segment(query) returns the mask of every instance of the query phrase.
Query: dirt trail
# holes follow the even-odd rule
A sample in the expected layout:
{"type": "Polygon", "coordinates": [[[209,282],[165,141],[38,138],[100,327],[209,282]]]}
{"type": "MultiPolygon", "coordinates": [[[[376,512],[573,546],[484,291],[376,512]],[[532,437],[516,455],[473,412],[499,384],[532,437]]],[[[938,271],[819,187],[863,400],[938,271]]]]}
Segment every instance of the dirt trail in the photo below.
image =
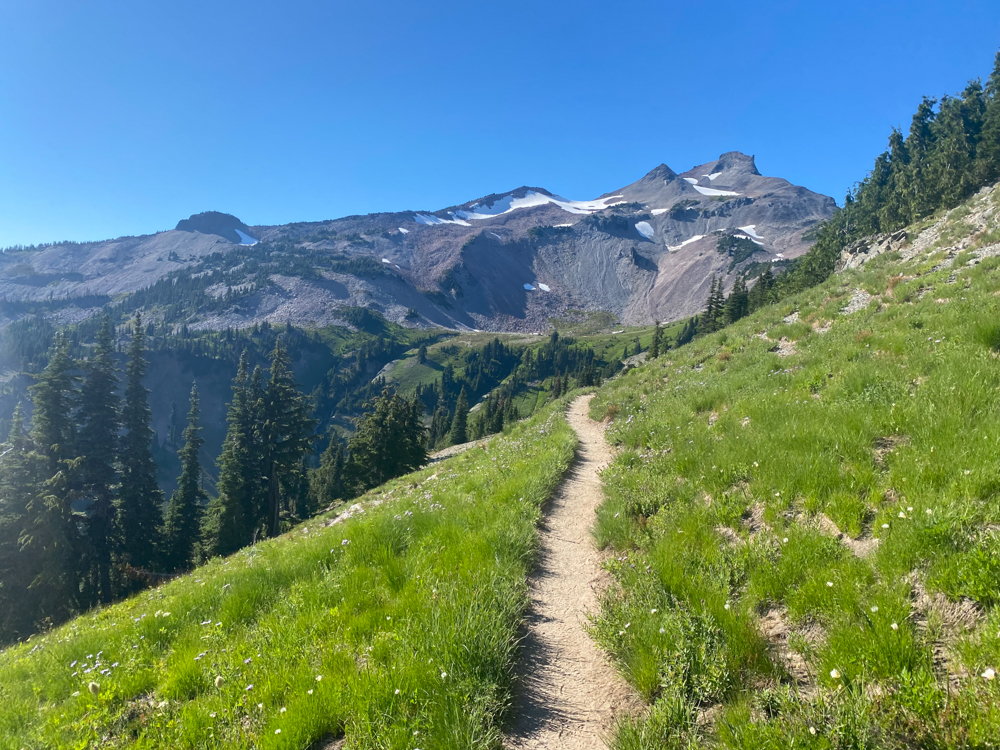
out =
{"type": "Polygon", "coordinates": [[[580,439],[575,462],[550,503],[541,533],[541,560],[532,580],[532,605],[528,618],[528,630],[523,643],[519,679],[512,709],[512,726],[504,746],[510,750],[603,750],[615,715],[634,710],[639,702],[627,684],[620,678],[584,630],[587,614],[598,610],[597,590],[601,589],[603,577],[599,556],[590,536],[595,510],[603,498],[598,471],[608,464],[612,454],[604,438],[604,426],[587,418],[591,396],[582,396],[571,404],[566,417],[580,439]]]}

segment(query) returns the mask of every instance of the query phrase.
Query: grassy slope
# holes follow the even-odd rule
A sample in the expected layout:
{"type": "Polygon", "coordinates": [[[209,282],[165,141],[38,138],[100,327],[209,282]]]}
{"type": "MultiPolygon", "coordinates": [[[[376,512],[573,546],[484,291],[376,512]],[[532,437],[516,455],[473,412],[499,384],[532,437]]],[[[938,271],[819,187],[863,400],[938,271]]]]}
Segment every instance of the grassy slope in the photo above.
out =
{"type": "MultiPolygon", "coordinates": [[[[620,725],[614,744],[618,748],[707,747],[747,748],[996,747],[1000,741],[1000,683],[989,670],[1000,669],[1000,366],[1000,259],[964,251],[950,261],[946,248],[970,233],[967,207],[954,210],[937,245],[907,263],[896,256],[881,258],[623,376],[602,390],[591,406],[595,417],[615,416],[609,436],[623,448],[605,475],[608,498],[599,512],[597,540],[615,551],[610,566],[616,582],[593,629],[631,683],[653,704],[649,715],[620,725]],[[841,314],[859,288],[877,297],[857,313],[841,314]],[[782,336],[794,342],[794,352],[784,358],[771,351],[782,336]]],[[[1000,239],[995,214],[972,247],[1000,239]]]]}
{"type": "Polygon", "coordinates": [[[432,748],[495,747],[507,698],[517,631],[526,602],[526,577],[535,549],[539,510],[571,460],[575,437],[556,406],[490,443],[488,450],[475,450],[393,482],[360,499],[370,510],[334,526],[319,518],[285,536],[213,562],[184,577],[0,653],[0,748],[144,747],[307,748],[314,741],[346,733],[353,748],[432,748]],[[96,697],[87,688],[92,680],[101,686],[96,697]]]}

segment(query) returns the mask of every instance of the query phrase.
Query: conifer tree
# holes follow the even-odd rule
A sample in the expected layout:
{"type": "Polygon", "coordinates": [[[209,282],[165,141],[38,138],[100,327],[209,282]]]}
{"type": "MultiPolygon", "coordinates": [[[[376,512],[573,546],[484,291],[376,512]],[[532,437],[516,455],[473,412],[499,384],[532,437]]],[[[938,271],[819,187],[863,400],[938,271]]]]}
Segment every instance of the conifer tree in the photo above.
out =
{"type": "Polygon", "coordinates": [[[749,312],[749,297],[745,282],[742,277],[737,277],[729,297],[726,302],[724,310],[724,321],[727,325],[735,322],[746,316],[749,312]]]}
{"type": "Polygon", "coordinates": [[[662,332],[660,322],[656,319],[651,346],[649,352],[649,356],[651,359],[655,359],[659,357],[660,351],[662,332]]]}
{"type": "Polygon", "coordinates": [[[117,500],[117,533],[121,558],[126,565],[145,570],[154,565],[160,544],[160,530],[162,519],[163,494],[157,482],[157,471],[151,448],[154,435],[151,425],[151,413],[148,403],[149,392],[142,383],[147,367],[144,351],[145,336],[141,316],[137,314],[132,326],[132,338],[129,346],[125,377],[125,390],[122,417],[123,434],[119,446],[119,459],[121,484],[117,500]]]}
{"type": "Polygon", "coordinates": [[[463,387],[459,395],[449,435],[450,445],[458,445],[467,442],[467,423],[469,408],[465,388],[463,387]]]}
{"type": "Polygon", "coordinates": [[[261,430],[262,466],[267,483],[267,515],[264,519],[269,536],[276,536],[280,531],[281,510],[285,507],[282,484],[288,482],[299,470],[302,459],[308,452],[315,437],[312,433],[316,423],[310,418],[307,400],[298,390],[293,377],[287,352],[279,340],[271,355],[270,376],[264,395],[263,425],[261,430]]]}
{"type": "Polygon", "coordinates": [[[48,364],[31,390],[34,407],[31,438],[39,457],[39,485],[28,505],[21,541],[23,561],[31,581],[25,604],[38,620],[60,621],[71,614],[79,604],[80,539],[77,529],[81,519],[72,509],[79,465],[73,451],[75,433],[71,410],[76,378],[72,374],[73,363],[65,337],[57,335],[48,364]]]}
{"type": "Polygon", "coordinates": [[[385,388],[373,403],[373,409],[359,421],[357,429],[348,446],[349,457],[345,471],[345,481],[351,493],[356,494],[417,468],[427,461],[423,438],[424,429],[421,421],[418,403],[411,402],[385,388]]]}
{"type": "Polygon", "coordinates": [[[245,350],[241,356],[236,377],[233,384],[233,396],[227,415],[228,429],[218,461],[219,479],[216,487],[218,494],[208,505],[203,532],[203,545],[207,554],[227,555],[250,543],[261,504],[262,487],[260,437],[260,371],[256,368],[252,379],[248,372],[249,362],[248,355],[245,350]]]}
{"type": "Polygon", "coordinates": [[[421,342],[418,349],[418,364],[426,364],[427,358],[427,346],[425,342],[421,342]]]}
{"type": "Polygon", "coordinates": [[[22,552],[22,537],[28,517],[29,507],[37,498],[38,478],[38,454],[33,451],[33,445],[25,433],[22,407],[20,402],[15,409],[6,441],[0,447],[0,643],[7,643],[34,632],[33,592],[28,591],[36,569],[22,552]]]}
{"type": "Polygon", "coordinates": [[[204,441],[200,434],[199,415],[199,397],[197,386],[193,384],[190,396],[190,407],[186,427],[182,435],[183,445],[179,454],[182,469],[177,488],[172,494],[164,515],[163,540],[165,566],[169,570],[185,569],[194,561],[204,507],[208,497],[201,486],[201,474],[200,451],[204,441]]]}
{"type": "Polygon", "coordinates": [[[86,588],[90,603],[109,603],[113,598],[111,572],[115,546],[114,534],[116,523],[114,495],[117,483],[116,454],[119,425],[118,381],[113,360],[114,343],[109,315],[105,314],[97,338],[95,349],[86,366],[86,375],[80,391],[78,417],[79,421],[80,493],[86,504],[86,588]]]}
{"type": "Polygon", "coordinates": [[[327,448],[322,454],[319,467],[312,471],[310,478],[310,492],[312,496],[313,506],[318,509],[328,507],[344,496],[343,478],[344,468],[344,445],[334,433],[327,448]]]}

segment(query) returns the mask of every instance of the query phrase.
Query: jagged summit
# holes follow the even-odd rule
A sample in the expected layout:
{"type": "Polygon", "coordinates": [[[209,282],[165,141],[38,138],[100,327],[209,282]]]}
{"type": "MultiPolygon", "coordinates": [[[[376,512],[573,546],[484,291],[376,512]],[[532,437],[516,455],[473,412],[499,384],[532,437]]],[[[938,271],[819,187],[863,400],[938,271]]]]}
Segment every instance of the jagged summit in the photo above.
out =
{"type": "Polygon", "coordinates": [[[738,151],[730,151],[721,155],[715,164],[714,172],[722,172],[745,173],[757,176],[761,175],[756,166],[754,156],[744,154],[738,151]]]}
{"type": "Polygon", "coordinates": [[[236,217],[230,214],[214,211],[208,211],[192,215],[187,219],[179,221],[175,228],[176,231],[197,232],[219,236],[235,244],[254,244],[257,240],[251,236],[249,227],[236,217]]]}

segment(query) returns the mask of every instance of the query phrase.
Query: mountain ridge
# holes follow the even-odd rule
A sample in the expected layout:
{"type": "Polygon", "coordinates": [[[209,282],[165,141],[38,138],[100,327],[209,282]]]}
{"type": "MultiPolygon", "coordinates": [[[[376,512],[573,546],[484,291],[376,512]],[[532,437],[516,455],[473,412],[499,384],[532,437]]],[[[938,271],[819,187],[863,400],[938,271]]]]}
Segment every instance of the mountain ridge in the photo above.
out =
{"type": "MultiPolygon", "coordinates": [[[[38,304],[66,310],[77,307],[75,300],[102,296],[114,301],[165,279],[213,275],[216,297],[238,289],[240,299],[227,310],[196,311],[180,323],[200,328],[242,327],[262,322],[322,325],[341,320],[344,307],[368,307],[401,324],[466,329],[536,331],[547,329],[549,320],[573,309],[609,311],[625,324],[678,319],[700,310],[712,274],[725,276],[727,288],[748,263],[779,262],[799,256],[811,245],[806,233],[834,213],[835,201],[779,178],[760,175],[753,156],[732,150],[680,174],[660,163],[635,182],[591,200],[566,199],[542,187],[525,185],[438,210],[406,210],[277,225],[249,225],[233,215],[210,210],[179,221],[174,230],[92,243],[69,243],[0,255],[0,297],[7,303],[38,304]],[[715,251],[719,234],[737,234],[761,248],[732,269],[729,256],[715,251]],[[263,243],[263,255],[246,249],[258,241],[263,243]]],[[[0,327],[18,317],[17,310],[0,308],[0,327]]],[[[67,314],[78,319],[94,312],[94,305],[67,314]]],[[[145,312],[155,320],[162,312],[151,308],[145,312]]]]}

